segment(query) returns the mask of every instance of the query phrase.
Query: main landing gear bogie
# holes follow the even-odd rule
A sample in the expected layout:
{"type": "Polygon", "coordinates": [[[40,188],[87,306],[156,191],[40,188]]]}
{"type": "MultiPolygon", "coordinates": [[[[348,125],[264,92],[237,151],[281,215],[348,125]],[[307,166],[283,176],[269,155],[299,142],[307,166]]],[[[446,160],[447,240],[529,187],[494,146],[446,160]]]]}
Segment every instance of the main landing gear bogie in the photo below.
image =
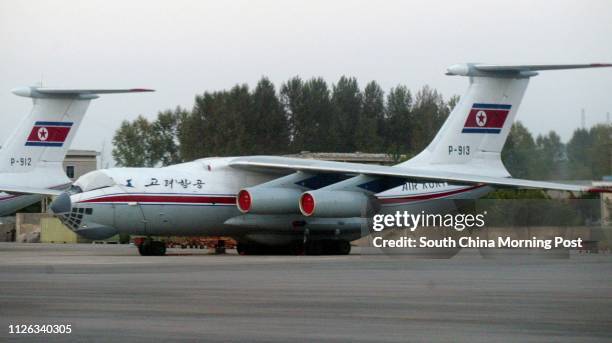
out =
{"type": "Polygon", "coordinates": [[[295,244],[284,246],[270,246],[248,242],[239,242],[237,246],[237,252],[241,255],[346,255],[350,254],[351,248],[350,242],[341,240],[318,240],[300,244],[295,244]]]}
{"type": "Polygon", "coordinates": [[[350,254],[351,248],[350,242],[341,240],[323,240],[321,241],[317,241],[307,242],[304,247],[305,253],[307,255],[346,255],[350,254]]]}
{"type": "Polygon", "coordinates": [[[141,256],[164,256],[166,253],[166,246],[165,242],[161,241],[154,241],[148,239],[144,241],[138,246],[138,250],[141,256]]]}

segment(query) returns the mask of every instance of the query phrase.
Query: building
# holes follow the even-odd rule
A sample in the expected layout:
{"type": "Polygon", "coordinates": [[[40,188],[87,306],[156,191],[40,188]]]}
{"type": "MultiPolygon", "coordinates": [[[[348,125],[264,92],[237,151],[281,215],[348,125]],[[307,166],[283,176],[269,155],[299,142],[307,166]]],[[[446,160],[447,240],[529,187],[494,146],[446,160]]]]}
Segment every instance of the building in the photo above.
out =
{"type": "Polygon", "coordinates": [[[68,177],[73,182],[81,176],[89,172],[96,170],[98,165],[97,160],[99,153],[95,151],[91,150],[69,150],[65,158],[63,163],[63,167],[68,177]]]}

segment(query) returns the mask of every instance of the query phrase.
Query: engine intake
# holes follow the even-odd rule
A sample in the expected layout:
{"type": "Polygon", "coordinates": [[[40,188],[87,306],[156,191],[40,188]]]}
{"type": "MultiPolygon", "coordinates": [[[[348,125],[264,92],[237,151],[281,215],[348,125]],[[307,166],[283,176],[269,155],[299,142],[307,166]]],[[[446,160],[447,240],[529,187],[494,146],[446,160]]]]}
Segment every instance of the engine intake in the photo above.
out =
{"type": "Polygon", "coordinates": [[[310,191],[302,194],[299,201],[299,208],[303,215],[307,216],[326,217],[340,217],[344,218],[351,217],[359,217],[365,214],[369,206],[369,199],[367,195],[361,192],[347,191],[310,191]]]}
{"type": "Polygon", "coordinates": [[[255,187],[253,188],[247,188],[240,190],[236,199],[237,207],[242,213],[261,214],[279,214],[300,213],[298,202],[301,192],[299,189],[276,187],[265,187],[263,188],[255,187]]]}

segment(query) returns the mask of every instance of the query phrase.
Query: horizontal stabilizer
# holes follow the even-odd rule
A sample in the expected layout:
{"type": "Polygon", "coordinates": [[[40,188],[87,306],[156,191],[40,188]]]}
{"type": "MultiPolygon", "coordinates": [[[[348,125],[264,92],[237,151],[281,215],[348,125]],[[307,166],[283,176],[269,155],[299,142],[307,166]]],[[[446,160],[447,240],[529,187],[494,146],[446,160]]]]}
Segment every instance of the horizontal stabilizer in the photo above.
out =
{"type": "Polygon", "coordinates": [[[608,67],[612,67],[612,64],[594,63],[592,64],[577,64],[555,65],[499,65],[477,64],[473,66],[477,69],[484,71],[533,71],[556,70],[574,69],[591,68],[608,67]]]}
{"type": "Polygon", "coordinates": [[[51,88],[29,87],[20,87],[12,90],[13,93],[19,96],[35,98],[46,98],[61,97],[65,98],[76,97],[95,98],[100,94],[134,93],[148,92],[152,92],[155,90],[142,88],[122,89],[61,89],[51,88]]]}
{"type": "Polygon", "coordinates": [[[472,76],[500,76],[523,77],[529,77],[537,75],[537,71],[555,70],[578,69],[591,68],[612,67],[612,64],[608,63],[575,64],[555,65],[499,65],[475,63],[467,63],[465,64],[459,64],[451,66],[447,69],[447,75],[472,76]]]}

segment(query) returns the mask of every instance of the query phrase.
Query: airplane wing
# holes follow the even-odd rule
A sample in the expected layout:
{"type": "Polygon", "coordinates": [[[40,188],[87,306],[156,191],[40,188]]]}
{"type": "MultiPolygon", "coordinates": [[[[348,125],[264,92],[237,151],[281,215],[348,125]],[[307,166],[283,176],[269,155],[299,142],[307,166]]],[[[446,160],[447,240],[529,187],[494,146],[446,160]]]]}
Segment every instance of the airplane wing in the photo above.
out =
{"type": "Polygon", "coordinates": [[[0,191],[5,193],[21,195],[24,194],[34,194],[45,195],[56,196],[66,191],[64,190],[50,189],[44,188],[39,188],[19,186],[4,185],[0,185],[0,191]]]}
{"type": "Polygon", "coordinates": [[[608,192],[612,190],[588,186],[510,178],[511,177],[494,177],[460,173],[392,166],[370,165],[364,164],[314,160],[269,156],[249,156],[236,158],[229,163],[231,167],[250,170],[276,172],[280,170],[291,171],[299,171],[321,173],[338,173],[354,175],[362,174],[372,176],[392,177],[429,182],[448,182],[458,184],[486,184],[499,187],[545,189],[578,192],[608,192]]]}

